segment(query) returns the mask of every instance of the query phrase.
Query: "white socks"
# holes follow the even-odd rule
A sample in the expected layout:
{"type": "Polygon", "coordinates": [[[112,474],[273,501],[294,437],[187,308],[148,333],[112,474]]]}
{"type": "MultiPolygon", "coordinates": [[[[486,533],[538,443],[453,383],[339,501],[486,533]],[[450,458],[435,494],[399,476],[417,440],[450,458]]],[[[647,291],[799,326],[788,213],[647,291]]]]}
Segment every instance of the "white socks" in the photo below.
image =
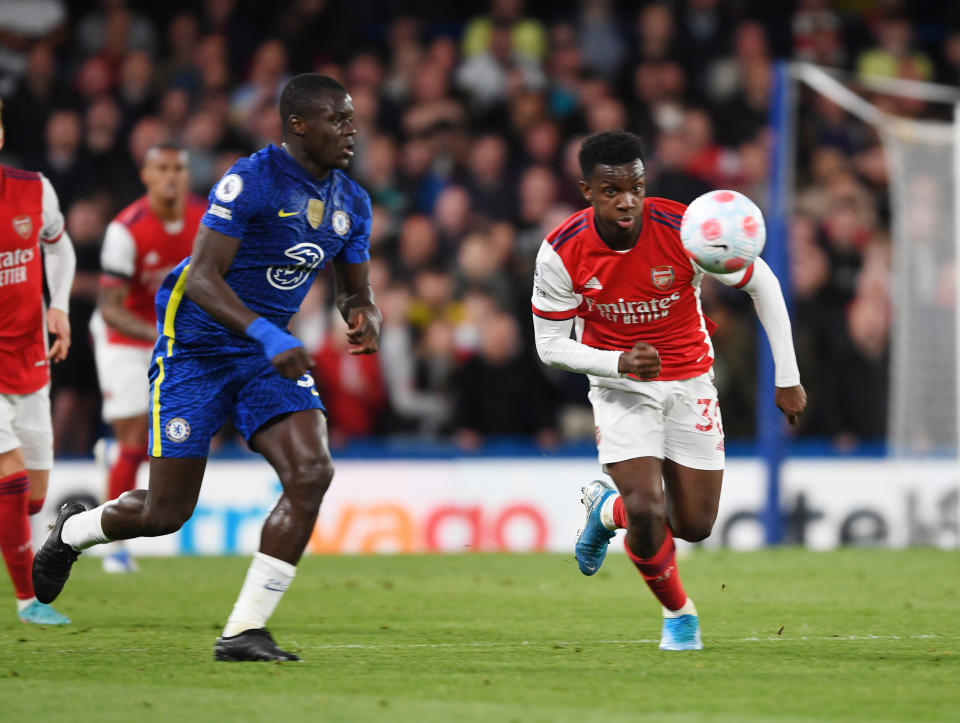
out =
{"type": "Polygon", "coordinates": [[[105,507],[109,502],[91,510],[79,513],[67,519],[63,526],[61,536],[62,541],[77,550],[83,550],[95,545],[111,541],[103,532],[101,521],[101,517],[105,507]]]}
{"type": "Polygon", "coordinates": [[[672,611],[667,608],[662,606],[663,614],[663,618],[676,618],[685,615],[697,615],[696,609],[692,600],[688,597],[683,606],[678,610],[672,611]]]}
{"type": "Polygon", "coordinates": [[[618,494],[608,495],[607,500],[604,500],[599,513],[600,520],[604,527],[609,531],[615,531],[617,528],[613,515],[613,511],[614,503],[619,496],[618,494]]]}
{"type": "Polygon", "coordinates": [[[223,637],[231,637],[249,629],[263,628],[267,620],[272,614],[296,573],[296,566],[257,551],[255,553],[236,603],[223,631],[223,637]]]}
{"type": "Polygon", "coordinates": [[[23,600],[19,599],[16,600],[17,608],[18,613],[22,612],[36,601],[36,597],[31,597],[23,600]]]}

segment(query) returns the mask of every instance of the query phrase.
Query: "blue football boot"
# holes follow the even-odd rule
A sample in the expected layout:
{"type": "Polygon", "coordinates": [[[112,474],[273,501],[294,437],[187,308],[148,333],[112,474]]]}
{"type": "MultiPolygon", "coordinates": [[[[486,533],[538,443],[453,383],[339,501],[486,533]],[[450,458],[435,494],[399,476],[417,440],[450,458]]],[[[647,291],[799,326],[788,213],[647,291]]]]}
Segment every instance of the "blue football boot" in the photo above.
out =
{"type": "Polygon", "coordinates": [[[664,618],[663,623],[661,639],[659,646],[661,650],[679,651],[688,650],[699,650],[703,648],[698,616],[691,614],[687,614],[674,618],[664,618]]]}
{"type": "Polygon", "coordinates": [[[34,600],[28,607],[18,612],[18,616],[21,622],[45,625],[62,625],[69,624],[71,620],[57,611],[49,605],[34,600]]]}
{"type": "Polygon", "coordinates": [[[604,502],[612,495],[616,494],[616,490],[608,483],[602,480],[594,480],[581,489],[582,495],[581,501],[586,509],[586,519],[584,527],[578,534],[575,546],[575,553],[580,571],[587,576],[594,575],[600,568],[606,556],[610,540],[616,533],[606,529],[600,520],[600,511],[604,502]]]}

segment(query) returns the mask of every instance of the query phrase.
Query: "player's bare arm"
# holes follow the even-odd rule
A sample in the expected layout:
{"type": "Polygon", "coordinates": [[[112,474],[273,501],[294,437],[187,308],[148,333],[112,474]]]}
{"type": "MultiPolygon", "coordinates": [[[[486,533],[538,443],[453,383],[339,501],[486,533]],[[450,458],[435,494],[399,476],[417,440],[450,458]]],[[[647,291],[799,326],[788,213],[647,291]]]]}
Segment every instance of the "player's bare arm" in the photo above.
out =
{"type": "MultiPolygon", "coordinates": [[[[186,295],[219,322],[237,334],[246,335],[250,325],[262,318],[243,304],[224,278],[240,244],[240,240],[201,225],[195,240],[185,287],[186,295]]],[[[275,369],[287,379],[297,379],[310,369],[312,361],[303,346],[298,344],[269,355],[275,369]]],[[[295,341],[290,335],[274,327],[276,331],[295,341]]]]}
{"type": "Polygon", "coordinates": [[[659,354],[653,346],[645,342],[636,342],[630,350],[621,354],[618,365],[618,369],[621,374],[631,374],[643,379],[653,379],[660,375],[661,363],[659,354]]]}
{"type": "Polygon", "coordinates": [[[776,405],[783,413],[791,425],[795,425],[797,423],[799,416],[805,409],[807,401],[807,395],[801,383],[797,385],[788,387],[777,387],[775,393],[775,401],[776,405]]]}
{"type": "Polygon", "coordinates": [[[123,306],[130,288],[128,283],[116,286],[99,286],[97,300],[97,306],[105,323],[116,331],[133,338],[148,341],[154,341],[157,337],[156,327],[142,319],[123,306]]]}
{"type": "Polygon", "coordinates": [[[50,308],[47,312],[47,326],[49,331],[55,338],[48,353],[48,358],[54,362],[60,362],[66,359],[71,343],[71,328],[68,315],[62,310],[54,308],[50,308]]]}
{"type": "Polygon", "coordinates": [[[348,325],[347,335],[349,343],[355,346],[348,351],[352,355],[373,353],[378,350],[380,329],[382,318],[381,313],[374,303],[373,294],[369,284],[369,262],[355,263],[335,263],[333,264],[336,292],[336,304],[341,314],[348,325]]]}

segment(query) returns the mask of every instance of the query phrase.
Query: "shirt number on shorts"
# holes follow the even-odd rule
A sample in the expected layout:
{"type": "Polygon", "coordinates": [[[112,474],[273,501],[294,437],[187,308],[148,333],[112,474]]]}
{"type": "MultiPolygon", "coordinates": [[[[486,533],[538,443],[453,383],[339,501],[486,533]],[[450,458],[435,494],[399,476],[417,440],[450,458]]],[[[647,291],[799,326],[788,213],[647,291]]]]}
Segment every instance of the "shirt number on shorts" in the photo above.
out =
{"type": "Polygon", "coordinates": [[[702,432],[707,432],[711,430],[716,426],[718,432],[722,435],[723,433],[721,420],[719,410],[719,403],[717,399],[702,398],[696,400],[700,408],[700,414],[705,421],[699,422],[695,425],[696,429],[702,432]]]}

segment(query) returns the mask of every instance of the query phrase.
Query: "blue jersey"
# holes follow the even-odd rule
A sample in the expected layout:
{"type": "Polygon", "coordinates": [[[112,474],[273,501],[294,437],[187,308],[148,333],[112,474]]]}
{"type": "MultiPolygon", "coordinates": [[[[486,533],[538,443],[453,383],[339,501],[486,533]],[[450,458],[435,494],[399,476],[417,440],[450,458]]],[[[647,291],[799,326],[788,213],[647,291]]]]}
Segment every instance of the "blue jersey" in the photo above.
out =
{"type": "MultiPolygon", "coordinates": [[[[340,170],[332,170],[323,182],[313,177],[283,149],[271,145],[248,157],[238,160],[209,193],[209,205],[201,222],[211,229],[241,240],[240,245],[224,279],[245,306],[284,329],[293,313],[297,311],[317,272],[330,259],[352,263],[368,261],[371,208],[368,193],[340,170]]],[[[180,345],[187,345],[199,353],[259,349],[259,343],[228,330],[182,293],[191,262],[188,256],[167,276],[156,295],[158,333],[180,345]]]]}

